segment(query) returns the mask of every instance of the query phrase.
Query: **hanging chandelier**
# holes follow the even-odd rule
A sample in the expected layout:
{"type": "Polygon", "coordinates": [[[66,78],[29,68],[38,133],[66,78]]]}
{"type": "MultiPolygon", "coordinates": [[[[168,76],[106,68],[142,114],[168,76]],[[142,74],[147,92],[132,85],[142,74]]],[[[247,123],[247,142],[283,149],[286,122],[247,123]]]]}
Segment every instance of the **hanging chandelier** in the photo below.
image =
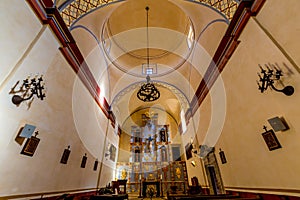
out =
{"type": "MultiPolygon", "coordinates": [[[[139,99],[145,102],[149,102],[157,100],[160,96],[160,92],[159,91],[151,81],[150,78],[149,74],[147,74],[146,79],[147,82],[146,83],[142,85],[137,94],[138,99],[139,99]]],[[[148,31],[149,25],[149,20],[148,22],[149,14],[149,8],[148,6],[144,9],[146,9],[147,16],[146,21],[146,25],[147,43],[147,68],[149,68],[149,30],[148,31]]],[[[148,71],[147,69],[146,71],[148,71]]]]}

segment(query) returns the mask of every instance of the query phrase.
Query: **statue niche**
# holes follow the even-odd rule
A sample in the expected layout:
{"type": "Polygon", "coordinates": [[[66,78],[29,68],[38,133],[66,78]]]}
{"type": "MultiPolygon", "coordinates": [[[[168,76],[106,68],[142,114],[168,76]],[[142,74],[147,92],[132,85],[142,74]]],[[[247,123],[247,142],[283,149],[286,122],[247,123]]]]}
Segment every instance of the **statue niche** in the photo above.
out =
{"type": "Polygon", "coordinates": [[[167,142],[166,133],[166,132],[165,128],[162,128],[159,133],[160,141],[161,142],[167,142]]]}
{"type": "Polygon", "coordinates": [[[132,148],[132,156],[131,158],[133,162],[156,162],[158,161],[167,162],[169,158],[168,157],[168,125],[158,125],[158,114],[151,112],[146,112],[141,115],[141,119],[142,123],[140,126],[131,126],[131,140],[130,144],[132,148]]]}
{"type": "Polygon", "coordinates": [[[166,148],[167,147],[163,146],[161,148],[161,160],[162,162],[166,162],[167,160],[167,153],[166,148]]]}
{"type": "Polygon", "coordinates": [[[135,147],[134,152],[134,162],[140,162],[140,151],[139,147],[135,147]]]}

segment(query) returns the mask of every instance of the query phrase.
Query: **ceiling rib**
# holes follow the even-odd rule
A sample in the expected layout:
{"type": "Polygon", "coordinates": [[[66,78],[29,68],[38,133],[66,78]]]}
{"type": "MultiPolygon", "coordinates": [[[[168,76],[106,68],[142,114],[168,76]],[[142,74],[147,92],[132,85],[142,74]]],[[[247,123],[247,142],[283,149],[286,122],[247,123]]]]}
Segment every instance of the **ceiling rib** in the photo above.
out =
{"type": "Polygon", "coordinates": [[[48,24],[58,39],[61,45],[60,50],[63,55],[82,82],[88,90],[96,102],[107,118],[111,120],[111,123],[114,128],[115,124],[115,118],[114,114],[110,111],[110,107],[105,97],[102,105],[99,97],[100,92],[100,88],[97,83],[90,70],[74,39],[69,30],[58,11],[53,5],[52,0],[25,0],[27,1],[43,24],[48,24]]]}
{"type": "MultiPolygon", "coordinates": [[[[97,94],[100,94],[100,89],[89,69],[79,49],[62,18],[57,9],[53,8],[53,4],[52,0],[27,0],[27,1],[39,18],[43,24],[50,24],[50,27],[56,35],[62,46],[60,49],[63,55],[76,73],[83,70],[83,73],[78,73],[78,76],[94,98],[96,102],[104,113],[107,118],[111,120],[113,127],[115,126],[115,115],[110,111],[110,107],[105,98],[104,103],[102,106],[97,94]]],[[[205,74],[204,78],[201,82],[191,103],[191,111],[185,115],[189,118],[194,114],[201,104],[203,100],[208,93],[209,89],[217,78],[220,72],[224,69],[225,65],[236,48],[239,42],[238,39],[240,35],[251,15],[255,17],[266,0],[243,0],[237,10],[214,56],[211,64],[205,74]]]]}
{"type": "MultiPolygon", "coordinates": [[[[76,0],[72,1],[69,1],[69,4],[64,7],[61,12],[62,17],[68,27],[71,27],[74,22],[82,16],[97,8],[113,3],[122,2],[125,0],[76,0]]],[[[238,3],[234,0],[188,0],[191,2],[201,3],[212,7],[219,11],[229,20],[233,19],[234,13],[235,13],[238,6],[238,3]]]]}
{"type": "Polygon", "coordinates": [[[245,0],[240,3],[238,8],[233,18],[228,27],[226,32],[221,41],[205,74],[196,91],[195,95],[192,100],[191,105],[191,113],[185,116],[191,117],[197,110],[208,93],[210,88],[211,88],[221,72],[222,72],[226,64],[235,50],[238,45],[240,41],[238,41],[239,37],[241,33],[245,27],[250,17],[251,16],[255,16],[263,5],[266,0],[245,0]]]}

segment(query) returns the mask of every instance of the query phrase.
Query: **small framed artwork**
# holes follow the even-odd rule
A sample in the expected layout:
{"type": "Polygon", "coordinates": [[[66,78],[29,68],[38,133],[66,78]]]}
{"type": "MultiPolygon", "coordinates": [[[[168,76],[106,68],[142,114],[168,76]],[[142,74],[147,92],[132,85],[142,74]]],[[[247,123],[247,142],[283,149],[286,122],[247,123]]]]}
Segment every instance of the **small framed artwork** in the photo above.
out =
{"type": "Polygon", "coordinates": [[[191,143],[187,143],[189,144],[186,144],[185,148],[186,154],[186,158],[187,160],[191,158],[192,158],[192,151],[193,147],[191,143]]]}
{"type": "Polygon", "coordinates": [[[224,151],[220,149],[219,148],[220,152],[219,150],[219,154],[221,161],[222,164],[228,163],[227,162],[224,151]]]}
{"type": "Polygon", "coordinates": [[[94,163],[94,165],[93,170],[96,171],[98,166],[98,160],[96,159],[94,163]]]}
{"type": "Polygon", "coordinates": [[[163,129],[161,129],[159,133],[160,135],[160,141],[162,142],[166,142],[166,131],[163,129]]]}
{"type": "Polygon", "coordinates": [[[87,158],[86,153],[82,158],[81,164],[81,168],[85,168],[87,160],[87,158]]]}
{"type": "Polygon", "coordinates": [[[71,151],[70,150],[70,146],[68,146],[68,149],[64,149],[64,151],[60,161],[60,163],[65,164],[67,164],[68,159],[71,151]]]}
{"type": "Polygon", "coordinates": [[[111,159],[114,163],[115,160],[116,154],[116,148],[112,143],[109,150],[110,152],[110,161],[111,159]]]}
{"type": "Polygon", "coordinates": [[[277,138],[273,130],[267,130],[266,132],[262,133],[262,135],[266,144],[267,144],[269,150],[271,151],[282,147],[277,138]]]}
{"type": "Polygon", "coordinates": [[[21,154],[28,155],[26,156],[31,156],[31,158],[34,154],[40,141],[40,139],[35,136],[31,136],[33,137],[28,138],[21,152],[21,154]]]}

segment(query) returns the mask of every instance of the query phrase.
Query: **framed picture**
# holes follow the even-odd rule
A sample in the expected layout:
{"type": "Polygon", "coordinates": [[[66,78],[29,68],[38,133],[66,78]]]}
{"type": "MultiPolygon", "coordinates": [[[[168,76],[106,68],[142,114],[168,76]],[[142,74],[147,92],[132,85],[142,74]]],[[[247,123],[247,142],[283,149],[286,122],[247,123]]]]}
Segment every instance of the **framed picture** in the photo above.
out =
{"type": "Polygon", "coordinates": [[[81,164],[81,168],[85,168],[87,160],[87,158],[86,153],[82,158],[81,164]]]}
{"type": "Polygon", "coordinates": [[[224,151],[222,151],[221,148],[219,154],[221,161],[222,164],[228,163],[227,162],[224,151]]]}
{"type": "Polygon", "coordinates": [[[109,151],[110,153],[110,160],[115,161],[116,153],[116,147],[112,144],[111,143],[109,151]]]}
{"type": "Polygon", "coordinates": [[[191,143],[188,143],[188,145],[187,143],[185,147],[186,155],[187,160],[191,158],[192,158],[192,151],[193,147],[191,143]]]}
{"type": "Polygon", "coordinates": [[[93,170],[96,171],[98,166],[98,160],[95,160],[93,170]]]}
{"type": "Polygon", "coordinates": [[[61,158],[60,163],[65,164],[67,164],[68,159],[71,151],[70,150],[68,146],[68,149],[65,149],[61,158]]]}
{"type": "Polygon", "coordinates": [[[166,139],[166,132],[163,128],[162,131],[161,129],[159,133],[160,135],[160,141],[163,142],[167,142],[166,139]]]}
{"type": "Polygon", "coordinates": [[[269,130],[263,133],[262,134],[263,137],[270,151],[277,149],[282,147],[277,138],[273,130],[269,130]]]}
{"type": "Polygon", "coordinates": [[[28,155],[26,156],[31,156],[31,158],[34,154],[40,141],[40,139],[34,136],[33,136],[29,138],[28,138],[21,152],[21,154],[28,155]]]}

